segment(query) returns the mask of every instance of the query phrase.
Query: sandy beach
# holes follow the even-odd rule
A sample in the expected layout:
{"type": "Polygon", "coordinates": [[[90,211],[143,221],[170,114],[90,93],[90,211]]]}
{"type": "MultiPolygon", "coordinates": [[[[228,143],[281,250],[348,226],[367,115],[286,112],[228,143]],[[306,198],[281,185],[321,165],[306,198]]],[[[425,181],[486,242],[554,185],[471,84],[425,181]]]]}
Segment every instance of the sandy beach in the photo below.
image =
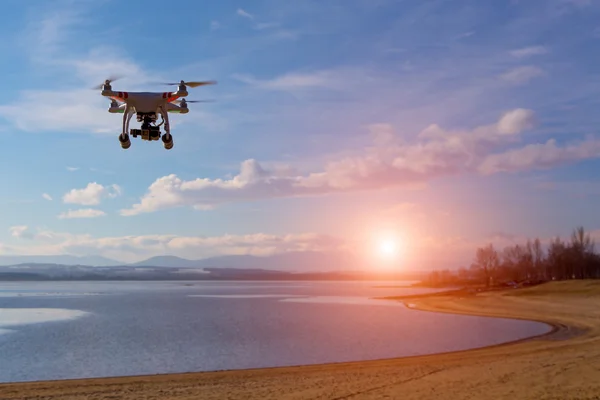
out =
{"type": "Polygon", "coordinates": [[[512,343],[465,351],[425,356],[362,362],[251,370],[129,377],[7,384],[0,385],[0,399],[59,399],[63,400],[100,399],[321,399],[514,399],[600,399],[600,281],[574,281],[570,282],[554,282],[530,288],[486,292],[475,295],[458,292],[441,295],[414,296],[396,299],[418,310],[504,317],[543,321],[555,327],[549,334],[512,343]]]}

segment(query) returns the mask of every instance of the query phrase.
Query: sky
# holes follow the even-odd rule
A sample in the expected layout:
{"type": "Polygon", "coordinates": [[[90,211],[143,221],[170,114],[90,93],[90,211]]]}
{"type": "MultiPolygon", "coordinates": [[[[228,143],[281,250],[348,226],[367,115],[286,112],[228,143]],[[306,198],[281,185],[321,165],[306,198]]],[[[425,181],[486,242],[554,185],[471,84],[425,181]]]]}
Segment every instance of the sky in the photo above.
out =
{"type": "Polygon", "coordinates": [[[179,1],[174,8],[157,1],[71,0],[5,1],[0,28],[3,86],[0,96],[0,165],[2,172],[0,254],[52,254],[101,255],[129,263],[165,253],[194,259],[225,254],[267,255],[289,251],[354,251],[375,261],[378,244],[390,238],[400,249],[394,265],[421,268],[468,265],[478,246],[491,242],[500,247],[533,238],[568,237],[574,227],[582,226],[600,238],[600,213],[596,213],[600,184],[596,171],[600,166],[600,68],[600,0],[433,0],[219,1],[179,1]],[[190,105],[190,114],[170,116],[175,148],[166,151],[160,143],[133,139],[128,151],[118,145],[122,116],[108,113],[109,101],[91,88],[115,73],[124,77],[113,83],[113,90],[161,92],[176,89],[160,82],[216,80],[218,84],[190,89],[189,99],[214,101],[190,105]]]}

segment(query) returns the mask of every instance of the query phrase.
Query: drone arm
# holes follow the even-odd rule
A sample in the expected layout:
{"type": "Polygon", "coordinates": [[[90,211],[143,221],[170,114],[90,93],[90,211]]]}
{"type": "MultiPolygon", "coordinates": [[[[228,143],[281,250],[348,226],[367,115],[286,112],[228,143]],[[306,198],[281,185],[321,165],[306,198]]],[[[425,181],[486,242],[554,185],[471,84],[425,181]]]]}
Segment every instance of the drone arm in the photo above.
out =
{"type": "Polygon", "coordinates": [[[182,107],[172,103],[167,103],[166,106],[166,111],[169,112],[174,113],[185,114],[189,112],[189,109],[186,107],[182,107]]]}
{"type": "Polygon", "coordinates": [[[123,115],[123,123],[122,132],[124,136],[128,134],[128,129],[129,121],[133,113],[132,107],[131,107],[126,103],[123,115]]]}
{"type": "Polygon", "coordinates": [[[170,127],[167,109],[167,105],[162,105],[160,108],[160,113],[164,121],[164,125],[165,133],[168,135],[170,135],[170,127]]]}
{"type": "Polygon", "coordinates": [[[126,123],[125,132],[129,132],[129,127],[130,121],[132,117],[134,114],[133,110],[129,109],[127,113],[123,113],[128,116],[127,117],[126,123]]]}

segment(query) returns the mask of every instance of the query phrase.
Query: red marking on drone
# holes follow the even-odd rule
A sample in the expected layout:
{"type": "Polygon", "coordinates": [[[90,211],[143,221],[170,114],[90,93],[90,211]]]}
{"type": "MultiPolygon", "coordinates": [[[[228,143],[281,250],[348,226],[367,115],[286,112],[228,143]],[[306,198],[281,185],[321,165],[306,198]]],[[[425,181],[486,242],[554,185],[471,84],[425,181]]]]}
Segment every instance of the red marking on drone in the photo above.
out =
{"type": "Polygon", "coordinates": [[[168,97],[167,102],[171,102],[179,98],[179,96],[177,95],[173,96],[173,92],[168,92],[167,95],[168,97]]]}
{"type": "Polygon", "coordinates": [[[162,93],[162,98],[165,99],[163,98],[167,98],[167,93],[165,92],[162,93]]]}
{"type": "Polygon", "coordinates": [[[123,92],[123,98],[126,99],[128,98],[128,92],[123,92]]]}

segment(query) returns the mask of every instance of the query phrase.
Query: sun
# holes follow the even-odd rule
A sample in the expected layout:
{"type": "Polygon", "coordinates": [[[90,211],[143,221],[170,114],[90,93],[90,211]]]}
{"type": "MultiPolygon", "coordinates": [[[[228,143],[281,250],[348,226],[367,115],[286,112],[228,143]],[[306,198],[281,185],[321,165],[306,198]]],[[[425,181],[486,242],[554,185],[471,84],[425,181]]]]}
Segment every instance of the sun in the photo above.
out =
{"type": "Polygon", "coordinates": [[[384,238],[379,241],[378,247],[378,251],[380,256],[386,259],[391,259],[396,258],[398,254],[399,246],[398,241],[394,238],[384,238]]]}

